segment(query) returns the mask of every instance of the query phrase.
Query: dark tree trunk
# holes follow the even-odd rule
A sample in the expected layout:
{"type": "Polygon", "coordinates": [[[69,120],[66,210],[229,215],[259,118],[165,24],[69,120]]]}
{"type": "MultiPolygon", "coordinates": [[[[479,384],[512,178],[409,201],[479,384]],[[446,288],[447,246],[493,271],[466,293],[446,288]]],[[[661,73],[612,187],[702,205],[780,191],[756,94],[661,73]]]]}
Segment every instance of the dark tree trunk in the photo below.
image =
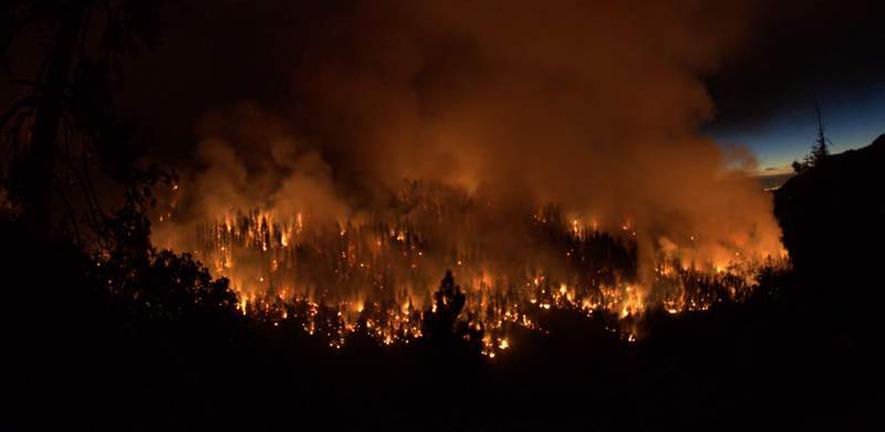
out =
{"type": "Polygon", "coordinates": [[[26,213],[28,223],[39,233],[47,236],[51,233],[53,223],[52,202],[56,157],[58,150],[58,134],[64,107],[65,93],[76,51],[86,12],[89,6],[90,0],[72,0],[62,5],[57,33],[46,73],[42,81],[42,86],[37,89],[37,111],[30,146],[30,153],[27,158],[25,178],[28,180],[25,186],[27,201],[26,213]]]}

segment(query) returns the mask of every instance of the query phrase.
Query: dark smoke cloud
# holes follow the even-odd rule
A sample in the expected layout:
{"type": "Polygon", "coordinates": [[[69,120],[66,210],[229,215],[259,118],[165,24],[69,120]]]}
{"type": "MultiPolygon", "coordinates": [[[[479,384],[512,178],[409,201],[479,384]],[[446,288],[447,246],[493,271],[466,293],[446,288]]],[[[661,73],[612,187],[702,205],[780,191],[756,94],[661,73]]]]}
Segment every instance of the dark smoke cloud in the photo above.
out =
{"type": "Polygon", "coordinates": [[[717,117],[710,128],[722,132],[744,131],[755,126],[764,126],[768,120],[783,112],[813,111],[815,96],[825,104],[828,100],[861,97],[885,82],[885,59],[874,46],[885,38],[885,26],[881,25],[885,12],[885,3],[877,0],[782,0],[777,2],[757,2],[752,11],[753,30],[725,57],[721,69],[705,78],[716,105],[717,117]]]}

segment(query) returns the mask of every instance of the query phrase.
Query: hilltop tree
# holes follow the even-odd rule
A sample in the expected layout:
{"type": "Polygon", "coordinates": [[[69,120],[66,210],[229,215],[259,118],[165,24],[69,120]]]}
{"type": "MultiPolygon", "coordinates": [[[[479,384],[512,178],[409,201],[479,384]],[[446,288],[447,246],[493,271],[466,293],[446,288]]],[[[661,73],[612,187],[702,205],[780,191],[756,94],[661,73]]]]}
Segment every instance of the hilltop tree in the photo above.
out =
{"type": "Polygon", "coordinates": [[[822,118],[819,102],[816,99],[815,104],[818,127],[817,136],[809,154],[805,156],[803,162],[793,161],[792,168],[796,173],[800,173],[808,168],[821,165],[830,155],[829,150],[830,140],[826,137],[824,125],[822,118]]]}

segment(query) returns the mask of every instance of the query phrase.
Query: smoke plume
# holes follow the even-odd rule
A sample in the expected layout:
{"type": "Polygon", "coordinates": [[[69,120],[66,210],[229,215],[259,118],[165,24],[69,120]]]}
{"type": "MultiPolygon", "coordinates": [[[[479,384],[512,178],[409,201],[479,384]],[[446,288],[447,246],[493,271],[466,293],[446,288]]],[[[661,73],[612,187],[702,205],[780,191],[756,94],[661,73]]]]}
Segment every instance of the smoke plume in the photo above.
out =
{"type": "Polygon", "coordinates": [[[390,211],[390,197],[404,189],[406,179],[459,190],[482,210],[469,230],[453,226],[450,238],[473,235],[503,255],[541,253],[529,248],[515,219],[553,202],[579,224],[635,238],[644,262],[663,252],[688,261],[722,262],[743,255],[779,254],[779,230],[772,216],[770,200],[746,174],[753,169],[753,158],[741,149],[724,150],[697,130],[716,113],[701,78],[715,70],[725,52],[740,43],[748,16],[742,4],[695,0],[645,1],[512,1],[504,2],[357,0],[318,5],[288,4],[245,12],[243,2],[219,2],[218,9],[260,19],[289,17],[292,24],[274,35],[245,32],[242,50],[269,50],[270,64],[253,63],[248,56],[232,70],[242,71],[242,88],[256,85],[280,90],[241,96],[241,87],[206,111],[196,127],[196,163],[181,169],[183,180],[174,218],[155,229],[158,244],[189,248],[187,237],[197,222],[238,210],[261,207],[282,218],[299,212],[320,223],[343,225],[390,211]]]}

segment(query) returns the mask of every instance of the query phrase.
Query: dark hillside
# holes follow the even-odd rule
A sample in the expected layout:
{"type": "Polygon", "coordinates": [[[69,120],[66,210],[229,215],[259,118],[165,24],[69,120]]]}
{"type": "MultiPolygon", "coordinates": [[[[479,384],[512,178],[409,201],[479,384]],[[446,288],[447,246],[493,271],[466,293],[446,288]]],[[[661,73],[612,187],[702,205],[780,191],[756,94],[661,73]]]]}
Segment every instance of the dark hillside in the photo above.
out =
{"type": "Polygon", "coordinates": [[[815,286],[826,287],[826,301],[846,301],[850,303],[867,304],[879,303],[883,295],[881,285],[882,247],[885,240],[885,165],[885,134],[866,147],[831,156],[820,165],[809,169],[786,182],[775,194],[775,212],[783,231],[783,241],[797,270],[809,281],[815,281],[815,286]],[[832,289],[834,283],[839,289],[832,289]]]}

